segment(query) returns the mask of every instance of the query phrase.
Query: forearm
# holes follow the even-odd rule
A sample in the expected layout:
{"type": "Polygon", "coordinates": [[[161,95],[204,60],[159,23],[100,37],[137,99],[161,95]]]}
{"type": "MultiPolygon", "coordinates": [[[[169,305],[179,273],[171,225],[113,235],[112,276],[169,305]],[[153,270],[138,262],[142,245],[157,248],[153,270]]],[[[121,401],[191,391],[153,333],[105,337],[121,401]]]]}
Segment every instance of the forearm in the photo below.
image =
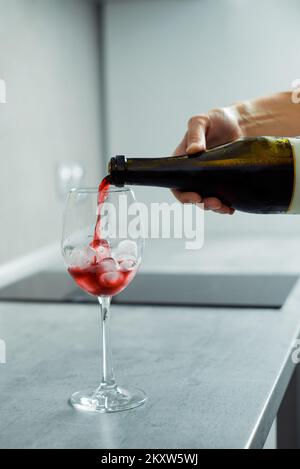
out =
{"type": "Polygon", "coordinates": [[[262,98],[251,101],[241,102],[234,104],[231,108],[235,114],[242,132],[245,137],[252,137],[265,135],[274,136],[296,136],[300,135],[300,104],[296,104],[292,102],[292,92],[283,92],[262,98]]]}

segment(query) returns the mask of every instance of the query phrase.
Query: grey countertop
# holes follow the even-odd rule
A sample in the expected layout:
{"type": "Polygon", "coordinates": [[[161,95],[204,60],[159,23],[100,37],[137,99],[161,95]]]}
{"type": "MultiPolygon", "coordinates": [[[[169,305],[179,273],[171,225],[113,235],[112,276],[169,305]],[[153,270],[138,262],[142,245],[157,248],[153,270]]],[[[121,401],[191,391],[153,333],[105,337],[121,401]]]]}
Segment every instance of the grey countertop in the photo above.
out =
{"type": "MultiPolygon", "coordinates": [[[[112,343],[116,376],[119,384],[132,384],[144,388],[150,399],[145,406],[119,414],[85,414],[74,410],[67,402],[71,393],[83,388],[96,386],[100,378],[100,359],[99,344],[100,336],[98,307],[89,305],[52,305],[0,303],[0,336],[7,343],[7,364],[0,366],[0,448],[239,448],[262,447],[267,436],[294,368],[290,354],[300,330],[300,283],[298,282],[282,310],[146,307],[130,307],[112,306],[112,343]]],[[[259,264],[262,271],[277,271],[282,267],[278,259],[278,266],[274,266],[274,256],[265,248],[265,256],[260,256],[255,265],[259,264]]],[[[295,256],[290,257],[290,267],[282,270],[295,271],[295,256]]],[[[231,261],[229,271],[234,266],[242,271],[243,265],[231,261]]],[[[235,243],[234,251],[237,257],[243,248],[235,243]]]]}

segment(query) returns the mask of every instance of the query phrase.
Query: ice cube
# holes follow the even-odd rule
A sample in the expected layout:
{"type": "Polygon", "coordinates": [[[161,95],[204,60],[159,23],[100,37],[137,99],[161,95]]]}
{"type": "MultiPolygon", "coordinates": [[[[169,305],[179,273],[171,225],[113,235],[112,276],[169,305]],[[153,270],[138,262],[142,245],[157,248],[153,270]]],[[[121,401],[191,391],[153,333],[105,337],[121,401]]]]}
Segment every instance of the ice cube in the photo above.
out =
{"type": "Polygon", "coordinates": [[[97,253],[97,257],[99,260],[102,259],[107,258],[111,256],[111,250],[110,245],[108,241],[103,239],[101,239],[99,240],[93,241],[93,247],[92,245],[93,250],[97,253]]]}
{"type": "Polygon", "coordinates": [[[117,272],[119,267],[117,262],[116,261],[116,260],[111,257],[109,257],[102,259],[99,263],[99,265],[102,271],[105,272],[117,272]]]}
{"type": "Polygon", "coordinates": [[[137,267],[137,263],[136,259],[131,256],[126,256],[127,258],[120,260],[119,261],[119,266],[121,271],[130,271],[136,268],[137,267]]]}
{"type": "Polygon", "coordinates": [[[117,286],[122,283],[123,278],[123,274],[120,272],[105,272],[107,273],[103,273],[100,277],[100,281],[104,286],[111,287],[117,286]]]}
{"type": "Polygon", "coordinates": [[[124,255],[128,255],[134,257],[132,258],[137,258],[138,256],[138,250],[137,245],[134,241],[130,240],[122,240],[118,245],[118,246],[116,250],[116,257],[121,259],[124,255]]]}
{"type": "Polygon", "coordinates": [[[96,255],[95,257],[95,252],[89,246],[85,246],[81,248],[73,248],[68,250],[68,255],[66,258],[66,262],[67,262],[69,266],[86,267],[95,263],[96,255]]]}

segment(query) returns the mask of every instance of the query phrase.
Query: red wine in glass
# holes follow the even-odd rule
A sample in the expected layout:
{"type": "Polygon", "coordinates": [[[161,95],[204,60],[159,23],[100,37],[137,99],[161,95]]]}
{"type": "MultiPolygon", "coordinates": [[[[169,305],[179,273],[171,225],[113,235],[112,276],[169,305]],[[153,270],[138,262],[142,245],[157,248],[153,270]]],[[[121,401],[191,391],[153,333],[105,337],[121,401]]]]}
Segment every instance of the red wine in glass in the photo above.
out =
{"type": "Polygon", "coordinates": [[[129,284],[136,274],[136,266],[129,264],[132,261],[119,261],[118,264],[119,268],[115,269],[115,262],[113,258],[106,258],[102,261],[97,261],[89,266],[84,268],[80,267],[70,267],[68,270],[71,275],[79,287],[92,295],[98,296],[112,296],[121,292],[129,284]],[[126,263],[128,265],[127,270],[122,269],[122,264],[126,263]]]}

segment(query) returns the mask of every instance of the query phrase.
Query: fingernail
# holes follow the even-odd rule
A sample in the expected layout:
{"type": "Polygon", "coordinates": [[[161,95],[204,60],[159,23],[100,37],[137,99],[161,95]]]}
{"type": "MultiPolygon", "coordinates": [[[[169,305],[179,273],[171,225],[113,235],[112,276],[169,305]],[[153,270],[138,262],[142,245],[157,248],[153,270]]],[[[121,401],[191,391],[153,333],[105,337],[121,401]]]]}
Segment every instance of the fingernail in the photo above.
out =
{"type": "Polygon", "coordinates": [[[191,143],[187,148],[187,150],[186,148],[187,153],[199,152],[203,150],[202,146],[198,143],[191,143]]]}

